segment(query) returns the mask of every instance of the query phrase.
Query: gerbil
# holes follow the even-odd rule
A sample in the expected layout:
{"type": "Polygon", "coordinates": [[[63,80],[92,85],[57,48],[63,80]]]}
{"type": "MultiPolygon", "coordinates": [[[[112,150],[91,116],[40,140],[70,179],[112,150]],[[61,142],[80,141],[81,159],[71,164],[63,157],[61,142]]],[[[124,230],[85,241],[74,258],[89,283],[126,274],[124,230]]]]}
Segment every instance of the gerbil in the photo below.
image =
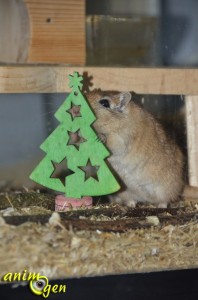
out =
{"type": "Polygon", "coordinates": [[[123,182],[124,189],[117,193],[111,196],[112,201],[129,206],[134,207],[137,202],[148,202],[160,207],[166,207],[169,202],[177,199],[181,195],[184,188],[183,175],[184,157],[178,146],[169,138],[163,128],[151,114],[144,110],[133,102],[131,93],[127,92],[104,92],[99,90],[87,93],[86,97],[95,112],[97,119],[93,125],[99,136],[106,141],[107,146],[112,154],[108,159],[112,166],[123,182]]]}

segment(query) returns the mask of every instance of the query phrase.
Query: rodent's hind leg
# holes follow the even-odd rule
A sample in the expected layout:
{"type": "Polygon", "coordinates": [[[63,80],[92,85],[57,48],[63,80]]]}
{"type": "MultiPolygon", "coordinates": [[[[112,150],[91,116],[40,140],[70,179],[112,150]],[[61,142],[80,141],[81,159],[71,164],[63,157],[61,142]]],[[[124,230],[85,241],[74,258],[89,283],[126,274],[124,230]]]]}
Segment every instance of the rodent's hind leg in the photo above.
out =
{"type": "Polygon", "coordinates": [[[132,208],[136,207],[137,201],[134,200],[131,195],[126,189],[125,191],[111,195],[110,198],[111,203],[116,203],[118,204],[127,206],[132,208]]]}
{"type": "Polygon", "coordinates": [[[163,202],[158,204],[158,208],[167,208],[167,203],[163,202]]]}
{"type": "Polygon", "coordinates": [[[129,200],[123,202],[125,203],[122,204],[124,204],[128,207],[135,208],[137,203],[138,202],[132,199],[129,200]]]}

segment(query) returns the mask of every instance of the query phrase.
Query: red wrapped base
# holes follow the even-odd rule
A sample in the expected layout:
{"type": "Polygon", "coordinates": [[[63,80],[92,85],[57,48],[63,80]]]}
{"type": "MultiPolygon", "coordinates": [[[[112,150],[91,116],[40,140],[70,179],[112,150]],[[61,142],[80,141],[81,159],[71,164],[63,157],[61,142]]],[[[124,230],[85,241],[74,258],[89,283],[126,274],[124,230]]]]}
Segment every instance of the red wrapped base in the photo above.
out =
{"type": "Polygon", "coordinates": [[[66,197],[63,195],[57,195],[55,198],[55,211],[68,211],[74,209],[83,208],[81,207],[88,208],[92,208],[92,206],[93,198],[89,196],[82,197],[81,199],[76,198],[72,198],[66,197]]]}

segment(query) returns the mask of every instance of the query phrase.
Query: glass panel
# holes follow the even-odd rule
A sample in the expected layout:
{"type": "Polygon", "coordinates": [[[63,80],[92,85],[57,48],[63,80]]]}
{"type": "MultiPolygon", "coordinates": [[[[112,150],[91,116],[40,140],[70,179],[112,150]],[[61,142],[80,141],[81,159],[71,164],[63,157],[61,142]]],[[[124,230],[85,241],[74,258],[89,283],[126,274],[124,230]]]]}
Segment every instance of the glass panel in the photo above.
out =
{"type": "Polygon", "coordinates": [[[1,105],[0,116],[0,139],[1,143],[0,152],[0,191],[15,189],[20,189],[24,186],[27,188],[31,187],[33,182],[29,180],[29,176],[33,169],[44,155],[44,152],[39,149],[40,145],[45,139],[54,129],[58,123],[54,116],[54,114],[60,105],[66,97],[66,94],[58,94],[54,95],[42,94],[0,94],[0,101],[1,105]]]}
{"type": "Polygon", "coordinates": [[[107,16],[98,16],[88,16],[86,20],[87,32],[87,65],[123,66],[152,65],[160,65],[159,41],[158,27],[159,25],[159,19],[154,17],[135,17],[131,18],[107,16]]]}
{"type": "Polygon", "coordinates": [[[198,23],[198,1],[194,0],[165,0],[167,1],[159,0],[125,0],[121,1],[117,0],[101,1],[97,1],[87,0],[86,36],[87,36],[87,65],[132,66],[198,66],[198,37],[197,33],[198,23]]]}

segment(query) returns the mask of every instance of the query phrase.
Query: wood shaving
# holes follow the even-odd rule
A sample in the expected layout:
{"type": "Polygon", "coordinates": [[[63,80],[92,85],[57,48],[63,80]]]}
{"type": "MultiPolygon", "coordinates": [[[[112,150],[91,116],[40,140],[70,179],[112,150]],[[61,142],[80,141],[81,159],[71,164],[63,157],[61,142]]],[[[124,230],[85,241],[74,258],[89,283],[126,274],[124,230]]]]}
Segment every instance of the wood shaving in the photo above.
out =
{"type": "Polygon", "coordinates": [[[171,269],[192,268],[198,267],[198,224],[196,220],[181,226],[168,225],[160,229],[155,227],[130,231],[126,233],[106,233],[99,231],[80,231],[74,232],[72,229],[68,230],[49,224],[44,225],[33,223],[25,223],[19,226],[0,226],[0,275],[1,277],[8,272],[21,272],[25,270],[32,272],[38,272],[52,279],[86,276],[140,272],[145,272],[171,269]]]}

